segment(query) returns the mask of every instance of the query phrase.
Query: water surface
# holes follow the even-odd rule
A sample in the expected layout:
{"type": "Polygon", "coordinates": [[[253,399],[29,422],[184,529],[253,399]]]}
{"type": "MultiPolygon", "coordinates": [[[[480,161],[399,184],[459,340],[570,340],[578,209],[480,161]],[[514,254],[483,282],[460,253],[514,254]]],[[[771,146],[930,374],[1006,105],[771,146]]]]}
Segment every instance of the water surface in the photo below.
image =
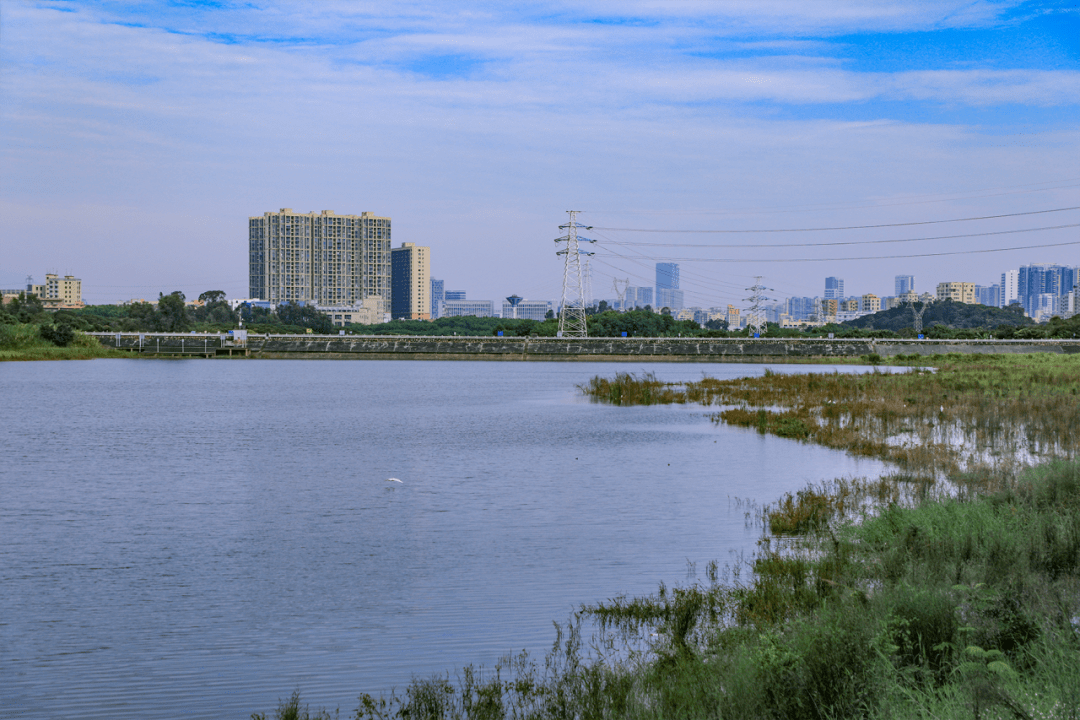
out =
{"type": "MultiPolygon", "coordinates": [[[[375,361],[101,360],[85,362],[0,363],[4,420],[0,430],[0,706],[19,718],[246,718],[299,688],[307,701],[351,714],[359,693],[403,687],[414,673],[424,676],[527,648],[541,656],[555,637],[552,626],[582,604],[687,581],[687,565],[732,562],[752,551],[759,530],[747,526],[738,498],[769,502],[814,480],[877,473],[881,465],[814,446],[711,424],[703,407],[612,407],[586,402],[574,388],[595,374],[652,370],[664,381],[760,374],[761,365],[375,361]]],[[[833,370],[822,366],[781,366],[783,372],[833,370]]]]}

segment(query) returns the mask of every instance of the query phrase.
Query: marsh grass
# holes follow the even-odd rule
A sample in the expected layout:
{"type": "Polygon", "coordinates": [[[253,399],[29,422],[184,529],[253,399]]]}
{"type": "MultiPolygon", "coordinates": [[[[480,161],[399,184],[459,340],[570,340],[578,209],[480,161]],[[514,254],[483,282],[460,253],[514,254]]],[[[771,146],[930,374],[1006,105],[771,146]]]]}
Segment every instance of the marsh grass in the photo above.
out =
{"type": "Polygon", "coordinates": [[[103,347],[96,338],[77,331],[73,333],[73,340],[62,348],[41,337],[39,326],[30,324],[9,324],[0,326],[0,361],[39,360],[66,360],[129,357],[126,352],[103,347]]]}
{"type": "Polygon", "coordinates": [[[727,380],[708,378],[686,384],[665,384],[652,375],[639,378],[623,373],[613,383],[596,377],[581,391],[599,401],[628,405],[645,396],[649,403],[697,403],[725,408],[711,415],[713,421],[844,450],[854,455],[878,458],[895,464],[905,473],[937,479],[966,476],[965,484],[995,483],[1034,461],[1057,457],[1075,457],[1080,447],[1080,356],[1043,355],[933,356],[938,369],[914,368],[908,372],[851,374],[829,373],[785,374],[766,371],[762,376],[727,380]]]}

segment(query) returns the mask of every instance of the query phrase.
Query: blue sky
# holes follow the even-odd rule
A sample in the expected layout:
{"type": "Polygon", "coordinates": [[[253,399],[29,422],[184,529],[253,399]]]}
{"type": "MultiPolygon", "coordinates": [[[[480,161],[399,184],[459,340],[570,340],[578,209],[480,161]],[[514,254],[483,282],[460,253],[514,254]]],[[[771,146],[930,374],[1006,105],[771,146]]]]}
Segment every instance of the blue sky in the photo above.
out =
{"type": "MultiPolygon", "coordinates": [[[[390,215],[395,239],[432,246],[432,274],[472,297],[558,299],[562,274],[552,242],[568,208],[584,210],[583,219],[600,227],[667,229],[811,228],[963,218],[1080,205],[1080,13],[1074,3],[919,0],[893,4],[863,0],[809,3],[792,0],[542,3],[288,2],[105,2],[8,0],[0,4],[0,286],[56,270],[81,276],[88,301],[108,302],[180,289],[192,296],[211,288],[246,296],[246,217],[281,208],[390,215]]],[[[947,257],[790,263],[782,250],[764,247],[733,253],[698,248],[682,274],[689,303],[705,306],[739,303],[756,274],[780,296],[821,294],[825,275],[843,275],[849,292],[890,294],[894,274],[913,274],[921,291],[947,279],[990,284],[1005,270],[1029,262],[1080,263],[1080,245],[947,257]]],[[[687,255],[686,249],[631,246],[642,234],[605,230],[594,266],[594,295],[606,297],[614,276],[649,285],[654,261],[687,255]]],[[[906,244],[912,253],[1063,243],[1080,239],[1077,227],[906,244]]],[[[1080,223],[1080,212],[1054,213],[1053,222],[1021,217],[947,225],[959,235],[1080,223]]],[[[791,235],[802,241],[923,237],[902,228],[791,235]]],[[[856,257],[879,252],[870,245],[844,254],[820,248],[816,257],[856,257]]]]}

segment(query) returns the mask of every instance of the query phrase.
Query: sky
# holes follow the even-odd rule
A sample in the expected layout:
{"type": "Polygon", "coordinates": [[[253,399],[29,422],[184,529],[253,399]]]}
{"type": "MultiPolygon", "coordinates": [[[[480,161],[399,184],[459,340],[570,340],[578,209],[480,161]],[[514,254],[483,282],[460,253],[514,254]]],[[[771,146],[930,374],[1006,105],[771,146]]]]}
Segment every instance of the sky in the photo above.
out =
{"type": "Polygon", "coordinates": [[[610,299],[614,278],[652,286],[655,262],[678,261],[688,306],[742,305],[758,275],[771,298],[822,295],[826,276],[843,277],[847,294],[892,295],[896,274],[912,274],[919,292],[946,280],[993,284],[1003,271],[1031,263],[1080,264],[1080,10],[1076,2],[803,0],[444,2],[367,2],[2,0],[0,9],[0,287],[13,289],[52,271],[81,277],[87,303],[108,303],[182,290],[190,298],[212,288],[247,297],[247,218],[283,208],[392,217],[393,246],[407,241],[431,247],[431,274],[472,299],[560,299],[563,271],[555,241],[570,209],[591,229],[592,296],[610,299]]]}

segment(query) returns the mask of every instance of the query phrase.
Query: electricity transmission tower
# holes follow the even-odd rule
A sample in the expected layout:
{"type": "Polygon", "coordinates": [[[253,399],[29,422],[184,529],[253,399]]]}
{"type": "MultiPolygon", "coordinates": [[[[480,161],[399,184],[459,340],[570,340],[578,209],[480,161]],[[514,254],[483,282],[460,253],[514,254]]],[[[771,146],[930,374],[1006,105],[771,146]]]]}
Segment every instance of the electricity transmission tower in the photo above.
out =
{"type": "Polygon", "coordinates": [[[568,223],[559,226],[560,230],[565,230],[567,234],[555,239],[555,243],[567,243],[556,254],[564,256],[563,288],[558,333],[558,337],[587,337],[587,329],[585,312],[586,304],[586,292],[583,282],[582,263],[581,259],[583,254],[587,257],[593,253],[579,250],[579,241],[593,243],[597,241],[577,235],[579,229],[590,230],[590,226],[579,225],[576,220],[577,211],[567,211],[570,217],[568,223]]]}
{"type": "Polygon", "coordinates": [[[625,299],[626,292],[630,282],[629,278],[623,279],[613,278],[613,288],[617,297],[618,309],[621,312],[626,312],[625,299]]]}
{"type": "Polygon", "coordinates": [[[922,322],[922,318],[924,313],[932,303],[933,299],[928,298],[926,301],[918,300],[912,300],[908,302],[908,304],[912,311],[914,320],[914,328],[916,336],[921,335],[923,331],[922,322]],[[920,302],[922,307],[917,310],[915,306],[916,302],[920,302]]]}
{"type": "Polygon", "coordinates": [[[765,335],[767,326],[762,303],[771,299],[762,294],[766,291],[774,291],[761,285],[762,276],[755,276],[755,285],[745,289],[752,294],[744,300],[752,303],[747,312],[748,321],[747,326],[751,336],[765,335]]]}
{"type": "Polygon", "coordinates": [[[590,261],[591,256],[593,256],[595,252],[584,250],[579,250],[582,257],[582,275],[583,297],[584,306],[586,309],[592,307],[593,303],[592,280],[590,261]]]}

